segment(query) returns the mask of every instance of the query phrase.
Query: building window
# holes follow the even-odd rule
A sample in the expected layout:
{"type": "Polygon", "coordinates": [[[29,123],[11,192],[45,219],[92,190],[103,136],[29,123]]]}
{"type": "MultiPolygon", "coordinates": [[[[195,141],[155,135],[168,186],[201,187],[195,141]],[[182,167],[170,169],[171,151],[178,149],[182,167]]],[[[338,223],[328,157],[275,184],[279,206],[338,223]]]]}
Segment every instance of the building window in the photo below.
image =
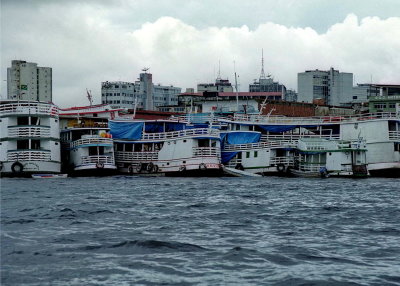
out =
{"type": "Polygon", "coordinates": [[[382,109],[386,108],[386,103],[380,103],[378,104],[374,104],[374,108],[378,109],[382,109]]]}

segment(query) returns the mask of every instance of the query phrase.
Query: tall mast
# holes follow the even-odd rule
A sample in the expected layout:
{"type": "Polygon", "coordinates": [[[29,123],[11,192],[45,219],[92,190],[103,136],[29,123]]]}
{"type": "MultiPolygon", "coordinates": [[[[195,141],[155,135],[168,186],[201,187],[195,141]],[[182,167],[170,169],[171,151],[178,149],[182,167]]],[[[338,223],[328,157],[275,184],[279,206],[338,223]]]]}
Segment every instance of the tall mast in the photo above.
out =
{"type": "Polygon", "coordinates": [[[262,48],[262,52],[261,67],[262,65],[261,70],[260,79],[265,79],[266,77],[264,70],[264,59],[263,54],[263,50],[262,48]]]}
{"type": "Polygon", "coordinates": [[[237,106],[237,112],[239,112],[239,103],[238,90],[237,77],[235,65],[235,60],[234,62],[234,67],[235,83],[236,96],[237,106]]]}

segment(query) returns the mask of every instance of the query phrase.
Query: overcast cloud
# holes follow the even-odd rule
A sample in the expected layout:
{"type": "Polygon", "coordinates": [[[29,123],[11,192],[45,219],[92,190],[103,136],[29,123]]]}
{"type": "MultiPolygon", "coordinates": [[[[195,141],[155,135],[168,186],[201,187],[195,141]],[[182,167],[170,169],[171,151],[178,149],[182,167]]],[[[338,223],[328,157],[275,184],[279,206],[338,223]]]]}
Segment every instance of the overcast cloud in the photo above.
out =
{"type": "Polygon", "coordinates": [[[309,69],[328,69],[332,67],[344,72],[353,72],[356,83],[372,82],[400,84],[400,1],[325,1],[319,0],[287,1],[180,1],[176,0],[158,1],[141,0],[133,1],[1,1],[1,96],[6,98],[6,69],[14,58],[24,60],[53,68],[53,101],[62,107],[88,104],[85,94],[86,87],[92,91],[95,102],[100,104],[100,82],[108,80],[135,81],[143,67],[149,67],[155,83],[178,86],[183,88],[194,87],[200,82],[213,82],[217,74],[219,60],[221,64],[221,76],[234,82],[234,60],[240,83],[240,90],[246,91],[252,80],[259,77],[261,66],[261,49],[264,49],[265,71],[289,88],[297,89],[297,73],[309,69]]]}

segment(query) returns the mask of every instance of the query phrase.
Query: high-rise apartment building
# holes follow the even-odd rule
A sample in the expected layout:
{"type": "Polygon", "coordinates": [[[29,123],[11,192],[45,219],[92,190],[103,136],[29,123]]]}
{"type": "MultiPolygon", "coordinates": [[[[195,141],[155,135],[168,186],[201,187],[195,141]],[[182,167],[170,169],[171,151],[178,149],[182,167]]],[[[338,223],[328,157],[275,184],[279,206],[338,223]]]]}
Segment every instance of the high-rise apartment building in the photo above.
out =
{"type": "Polygon", "coordinates": [[[102,83],[101,91],[102,95],[102,104],[110,104],[112,107],[132,109],[136,106],[137,109],[150,110],[157,110],[157,106],[178,105],[178,96],[181,92],[181,88],[172,86],[153,85],[152,74],[147,72],[147,68],[143,71],[145,72],[140,74],[138,81],[132,82],[123,82],[119,81],[111,82],[107,81],[102,83]]]}
{"type": "Polygon", "coordinates": [[[347,105],[351,104],[353,97],[353,74],[340,72],[332,68],[328,71],[314,70],[305,71],[307,72],[298,73],[298,96],[297,101],[311,103],[316,99],[323,100],[325,104],[334,106],[347,105]]]}
{"type": "Polygon", "coordinates": [[[13,60],[11,67],[7,68],[7,95],[8,99],[21,100],[28,100],[48,102],[52,102],[52,69],[48,67],[38,67],[36,63],[32,63],[20,60],[13,60]]]}

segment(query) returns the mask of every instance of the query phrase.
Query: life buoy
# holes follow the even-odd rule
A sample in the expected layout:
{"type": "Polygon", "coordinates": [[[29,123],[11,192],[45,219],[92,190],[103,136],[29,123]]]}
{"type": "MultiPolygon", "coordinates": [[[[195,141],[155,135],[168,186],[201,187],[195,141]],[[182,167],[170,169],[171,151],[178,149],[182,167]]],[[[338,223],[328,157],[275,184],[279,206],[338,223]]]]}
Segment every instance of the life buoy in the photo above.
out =
{"type": "Polygon", "coordinates": [[[97,162],[96,164],[96,168],[100,169],[104,168],[104,163],[102,162],[97,162]]]}
{"type": "Polygon", "coordinates": [[[153,168],[153,172],[156,173],[160,170],[159,169],[158,165],[154,165],[153,168]]]}
{"type": "Polygon", "coordinates": [[[17,161],[18,162],[13,163],[11,167],[12,172],[15,173],[21,173],[23,172],[23,168],[24,168],[22,164],[21,163],[17,161]]]}
{"type": "Polygon", "coordinates": [[[278,164],[277,167],[277,171],[281,173],[285,171],[285,165],[283,164],[278,164]]]}
{"type": "Polygon", "coordinates": [[[186,166],[184,165],[183,165],[179,167],[179,171],[182,172],[186,170],[186,166]]]}
{"type": "Polygon", "coordinates": [[[137,172],[141,172],[141,171],[143,167],[142,163],[138,163],[136,166],[136,170],[137,172]]]}
{"type": "Polygon", "coordinates": [[[129,174],[133,174],[134,170],[134,166],[133,165],[129,165],[128,170],[129,174]]]}
{"type": "Polygon", "coordinates": [[[206,164],[202,163],[199,165],[199,169],[202,170],[206,170],[207,168],[206,164]]]}
{"type": "Polygon", "coordinates": [[[236,164],[235,169],[243,171],[244,169],[243,165],[241,163],[237,163],[239,164],[236,164]]]}
{"type": "Polygon", "coordinates": [[[148,172],[152,172],[153,170],[154,165],[151,161],[149,164],[148,162],[147,168],[146,168],[148,172]]]}

